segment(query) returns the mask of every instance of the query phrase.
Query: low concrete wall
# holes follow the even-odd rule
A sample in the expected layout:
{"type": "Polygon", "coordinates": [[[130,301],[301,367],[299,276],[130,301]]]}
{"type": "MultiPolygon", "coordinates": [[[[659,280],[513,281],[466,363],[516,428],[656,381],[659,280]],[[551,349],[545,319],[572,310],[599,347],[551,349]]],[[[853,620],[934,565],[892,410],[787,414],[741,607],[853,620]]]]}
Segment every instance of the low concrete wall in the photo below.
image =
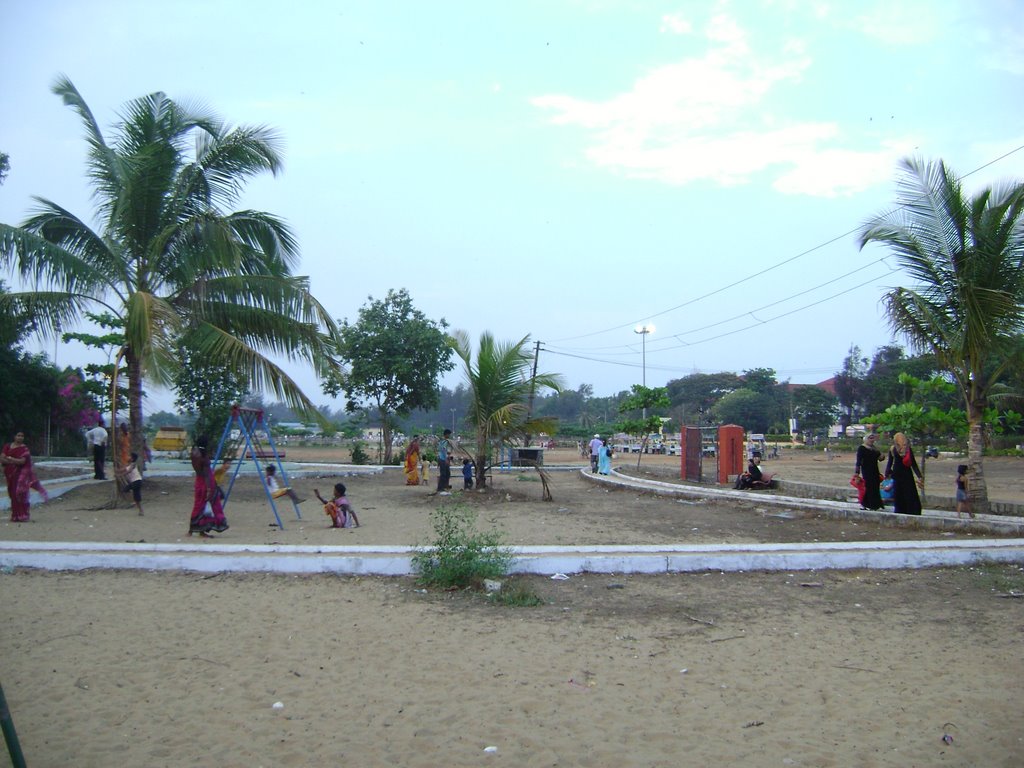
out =
{"type": "MultiPolygon", "coordinates": [[[[852,487],[846,489],[823,485],[778,479],[777,484],[779,493],[784,495],[842,501],[856,501],[856,493],[852,487]]],[[[951,510],[956,510],[956,502],[955,497],[926,493],[922,495],[922,505],[930,509],[951,510]]],[[[1018,517],[1024,517],[1024,504],[995,501],[989,501],[990,509],[988,514],[1018,517]]]]}

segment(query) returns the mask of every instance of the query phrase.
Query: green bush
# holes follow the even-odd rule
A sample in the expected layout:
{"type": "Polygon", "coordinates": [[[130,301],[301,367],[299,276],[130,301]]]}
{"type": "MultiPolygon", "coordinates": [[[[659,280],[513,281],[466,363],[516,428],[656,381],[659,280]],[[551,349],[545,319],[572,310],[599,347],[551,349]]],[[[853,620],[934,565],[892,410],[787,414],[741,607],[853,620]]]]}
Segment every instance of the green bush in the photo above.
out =
{"type": "Polygon", "coordinates": [[[436,537],[429,548],[418,548],[413,555],[412,564],[421,585],[440,589],[473,587],[479,589],[485,579],[497,579],[506,575],[512,563],[512,552],[502,545],[502,534],[498,531],[480,532],[475,529],[476,514],[462,505],[443,505],[432,513],[431,520],[436,537]]]}
{"type": "Polygon", "coordinates": [[[351,459],[353,464],[360,465],[370,464],[370,457],[366,452],[362,442],[355,442],[351,451],[351,459]]]}

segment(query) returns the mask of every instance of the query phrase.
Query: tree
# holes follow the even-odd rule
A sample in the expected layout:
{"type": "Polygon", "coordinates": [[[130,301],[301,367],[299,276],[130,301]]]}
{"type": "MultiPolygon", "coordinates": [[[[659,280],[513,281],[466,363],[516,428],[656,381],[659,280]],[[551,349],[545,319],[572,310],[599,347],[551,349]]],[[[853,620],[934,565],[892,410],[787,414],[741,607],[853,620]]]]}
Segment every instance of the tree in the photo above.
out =
{"type": "Polygon", "coordinates": [[[867,413],[875,413],[883,410],[892,404],[907,402],[912,393],[908,387],[900,382],[900,375],[907,374],[919,378],[931,378],[937,371],[935,358],[930,354],[908,357],[904,354],[904,350],[899,345],[887,345],[876,349],[866,376],[863,382],[863,394],[864,398],[863,411],[867,413]]]}
{"type": "Polygon", "coordinates": [[[635,416],[637,412],[645,414],[647,410],[660,409],[665,409],[671,406],[666,387],[656,388],[650,388],[640,385],[632,385],[631,396],[619,404],[618,409],[621,414],[634,414],[634,418],[627,419],[617,424],[617,429],[641,440],[637,463],[638,470],[641,459],[651,434],[659,431],[662,424],[661,417],[656,414],[635,416]]]}
{"type": "Polygon", "coordinates": [[[544,418],[528,419],[528,399],[531,391],[546,389],[560,391],[563,386],[561,376],[549,373],[530,373],[534,357],[527,348],[529,335],[515,343],[497,342],[489,332],[481,333],[475,362],[473,358],[471,343],[465,331],[456,330],[450,341],[456,355],[463,361],[465,381],[471,395],[467,417],[475,432],[476,488],[486,488],[486,473],[502,444],[510,446],[514,439],[530,434],[553,431],[554,421],[544,418]]]}
{"type": "Polygon", "coordinates": [[[394,420],[407,415],[415,409],[436,407],[439,398],[438,377],[454,367],[444,319],[434,322],[414,307],[408,290],[389,290],[384,300],[374,300],[372,296],[360,310],[358,319],[352,325],[346,320],[339,326],[338,357],[349,367],[346,373],[328,379],[324,386],[324,392],[334,395],[343,389],[353,411],[362,401],[368,401],[376,407],[380,418],[384,450],[383,463],[391,463],[394,420]]]}
{"type": "Polygon", "coordinates": [[[767,394],[771,392],[777,386],[776,371],[770,368],[756,368],[745,370],[742,377],[745,387],[755,392],[767,394]]]}
{"type": "Polygon", "coordinates": [[[6,153],[0,152],[0,184],[2,184],[5,179],[10,167],[9,162],[9,157],[6,153]]]}
{"type": "Polygon", "coordinates": [[[713,415],[719,424],[735,424],[743,426],[747,431],[763,433],[767,432],[770,423],[769,412],[773,404],[770,394],[756,392],[746,388],[741,388],[722,397],[712,409],[713,415]]]}
{"type": "Polygon", "coordinates": [[[248,394],[248,388],[245,377],[224,366],[210,363],[201,352],[185,337],[179,342],[179,357],[181,364],[174,375],[175,391],[175,407],[193,419],[192,431],[195,437],[206,435],[216,442],[230,419],[232,406],[243,402],[248,394]]]}
{"type": "Polygon", "coordinates": [[[837,398],[819,387],[814,385],[795,386],[792,394],[793,414],[797,421],[801,431],[819,434],[827,433],[828,429],[835,424],[839,416],[839,403],[837,398]]]}
{"type": "Polygon", "coordinates": [[[127,400],[122,389],[118,391],[116,404],[111,403],[112,385],[115,375],[123,373],[123,369],[115,369],[114,359],[120,360],[116,353],[123,348],[125,341],[124,333],[119,330],[123,324],[108,312],[96,314],[85,311],[85,316],[96,326],[102,329],[108,329],[107,333],[97,334],[85,332],[70,332],[61,334],[61,341],[65,343],[75,339],[87,347],[100,350],[109,362],[101,364],[95,363],[87,364],[83,369],[82,386],[94,397],[100,408],[100,414],[109,414],[108,424],[116,424],[113,414],[122,410],[127,406],[127,400]]]}
{"type": "Polygon", "coordinates": [[[980,190],[974,197],[966,198],[959,180],[942,162],[926,163],[909,159],[904,161],[897,210],[878,216],[864,225],[859,238],[861,247],[874,241],[888,247],[916,285],[912,287],[896,287],[882,297],[892,330],[905,337],[914,350],[932,352],[941,368],[952,376],[960,390],[967,411],[971,501],[976,512],[987,513],[989,506],[983,468],[984,416],[992,386],[1021,349],[1014,341],[1024,330],[1024,184],[1018,183],[980,190]]]}
{"type": "Polygon", "coordinates": [[[861,356],[861,349],[855,345],[851,345],[847,356],[843,362],[842,371],[835,373],[835,388],[840,408],[840,423],[845,433],[847,427],[858,421],[861,414],[865,397],[865,381],[868,370],[868,359],[861,356]]]}
{"type": "Polygon", "coordinates": [[[88,307],[100,306],[115,315],[123,325],[133,448],[141,453],[143,377],[168,386],[178,365],[178,342],[185,333],[201,357],[241,374],[251,386],[270,389],[299,408],[313,412],[313,405],[285,370],[266,355],[308,360],[319,373],[332,365],[329,340],[336,330],[332,319],[310,293],[307,279],[290,273],[299,256],[290,228],[271,214],[252,210],[225,212],[237,201],[247,179],[267,171],[276,175],[282,168],[275,134],[264,126],[228,128],[210,112],[189,110],[158,92],[127,103],[112,143],[105,139],[90,109],[70,81],[61,76],[52,89],[82,120],[89,149],[87,166],[97,202],[98,232],[54,202],[36,197],[37,211],[19,228],[0,223],[0,265],[14,268],[30,290],[0,297],[0,313],[23,310],[32,316],[44,338],[72,325],[88,307]]]}
{"type": "Polygon", "coordinates": [[[715,404],[724,396],[742,387],[744,382],[734,373],[723,372],[709,374],[697,373],[682,378],[669,381],[666,388],[673,407],[680,410],[681,420],[685,423],[703,422],[715,404]]]}
{"type": "Polygon", "coordinates": [[[775,370],[770,368],[756,368],[744,371],[742,376],[744,388],[760,395],[762,399],[759,413],[754,416],[760,428],[752,430],[758,432],[785,431],[791,408],[791,397],[789,385],[777,382],[775,370]]]}

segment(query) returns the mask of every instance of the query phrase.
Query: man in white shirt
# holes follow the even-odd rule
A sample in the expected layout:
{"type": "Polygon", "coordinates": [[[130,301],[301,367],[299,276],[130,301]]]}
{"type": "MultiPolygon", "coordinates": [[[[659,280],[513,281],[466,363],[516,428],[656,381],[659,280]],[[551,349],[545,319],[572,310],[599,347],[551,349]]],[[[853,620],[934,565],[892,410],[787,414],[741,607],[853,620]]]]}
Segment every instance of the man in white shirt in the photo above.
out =
{"type": "Polygon", "coordinates": [[[94,467],[94,479],[99,480],[105,480],[104,466],[105,454],[105,448],[109,434],[103,426],[103,419],[100,417],[96,426],[86,432],[85,435],[86,441],[92,452],[94,467]]]}
{"type": "Polygon", "coordinates": [[[593,439],[589,442],[591,469],[592,473],[596,473],[597,471],[600,452],[603,447],[603,442],[599,434],[595,434],[593,439]]]}

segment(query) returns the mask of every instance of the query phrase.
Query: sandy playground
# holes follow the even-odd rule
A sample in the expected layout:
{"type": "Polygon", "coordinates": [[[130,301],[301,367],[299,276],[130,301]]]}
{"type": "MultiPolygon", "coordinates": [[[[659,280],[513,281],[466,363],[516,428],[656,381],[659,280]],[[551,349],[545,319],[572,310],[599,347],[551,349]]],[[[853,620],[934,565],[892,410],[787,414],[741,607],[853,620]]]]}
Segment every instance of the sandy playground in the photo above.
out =
{"type": "MultiPolygon", "coordinates": [[[[914,571],[848,571],[645,576],[590,574],[524,580],[545,602],[531,608],[493,605],[477,594],[423,592],[410,578],[357,578],[95,571],[52,573],[23,570],[0,574],[1,678],[29,766],[317,766],[322,765],[505,766],[1015,766],[1024,764],[1024,654],[1024,599],[1024,571],[1015,565],[914,571]]],[[[228,542],[428,544],[431,510],[455,499],[476,509],[481,527],[499,525],[510,543],[691,543],[931,538],[942,534],[857,523],[766,515],[756,504],[687,504],[631,491],[607,491],[566,472],[554,474],[554,502],[542,503],[536,478],[498,475],[493,493],[431,497],[390,469],[381,475],[344,478],[364,526],[355,530],[331,530],[315,502],[307,500],[279,531],[255,481],[238,485],[226,510],[232,528],[219,539],[228,542]]],[[[149,478],[144,486],[145,517],[129,506],[102,510],[110,486],[91,482],[33,511],[34,523],[0,526],[3,540],[184,541],[192,487],[188,478],[149,478]]],[[[794,479],[804,470],[819,478],[833,469],[808,458],[768,467],[794,479]]],[[[296,490],[308,498],[338,480],[326,472],[321,478],[295,478],[296,490]]],[[[998,481],[1003,466],[990,472],[993,499],[1018,493],[998,481]]]]}

